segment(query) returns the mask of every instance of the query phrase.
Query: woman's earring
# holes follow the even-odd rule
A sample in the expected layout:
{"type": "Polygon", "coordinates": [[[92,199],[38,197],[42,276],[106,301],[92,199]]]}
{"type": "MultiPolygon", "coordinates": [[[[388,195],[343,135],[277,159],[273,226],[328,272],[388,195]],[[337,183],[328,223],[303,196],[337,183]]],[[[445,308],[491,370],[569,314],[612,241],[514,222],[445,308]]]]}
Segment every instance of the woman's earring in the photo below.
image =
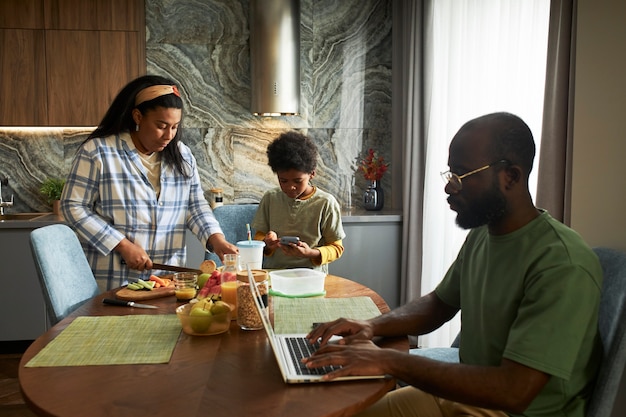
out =
{"type": "Polygon", "coordinates": [[[135,131],[138,132],[139,130],[139,126],[140,125],[136,124],[136,127],[135,131]]]}

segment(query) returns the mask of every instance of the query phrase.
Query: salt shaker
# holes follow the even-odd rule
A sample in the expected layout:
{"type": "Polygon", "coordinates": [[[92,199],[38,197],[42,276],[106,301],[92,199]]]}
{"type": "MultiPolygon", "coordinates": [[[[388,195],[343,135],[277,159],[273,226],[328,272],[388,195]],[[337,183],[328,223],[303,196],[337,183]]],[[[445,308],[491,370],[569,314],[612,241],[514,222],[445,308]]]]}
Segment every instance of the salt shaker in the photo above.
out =
{"type": "Polygon", "coordinates": [[[215,208],[223,205],[223,189],[221,188],[211,188],[211,199],[210,204],[212,209],[216,209],[215,208]]]}

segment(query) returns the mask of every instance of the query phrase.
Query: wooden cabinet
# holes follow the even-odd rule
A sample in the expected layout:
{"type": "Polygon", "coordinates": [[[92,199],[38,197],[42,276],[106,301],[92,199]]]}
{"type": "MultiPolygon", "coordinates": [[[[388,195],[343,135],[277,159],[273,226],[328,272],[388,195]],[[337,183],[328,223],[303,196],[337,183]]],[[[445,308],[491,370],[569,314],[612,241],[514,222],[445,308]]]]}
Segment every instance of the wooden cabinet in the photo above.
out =
{"type": "Polygon", "coordinates": [[[145,23],[144,0],[3,0],[0,4],[0,53],[0,100],[3,104],[0,110],[0,125],[9,126],[94,126],[98,124],[116,94],[129,81],[146,72],[145,51],[145,23]],[[21,16],[14,20],[10,16],[21,16]]]}
{"type": "Polygon", "coordinates": [[[45,125],[48,119],[45,51],[44,30],[16,29],[0,29],[0,125],[45,125]]]}
{"type": "Polygon", "coordinates": [[[80,31],[46,30],[47,49],[59,52],[47,55],[48,126],[94,126],[98,124],[118,91],[129,81],[145,72],[145,54],[135,53],[139,41],[137,33],[118,31],[80,31]]]}
{"type": "Polygon", "coordinates": [[[29,29],[44,29],[43,2],[43,0],[2,0],[0,3],[0,28],[29,29]]]}
{"type": "Polygon", "coordinates": [[[145,32],[145,20],[144,1],[132,0],[43,0],[45,24],[46,29],[77,30],[124,31],[145,32]]]}

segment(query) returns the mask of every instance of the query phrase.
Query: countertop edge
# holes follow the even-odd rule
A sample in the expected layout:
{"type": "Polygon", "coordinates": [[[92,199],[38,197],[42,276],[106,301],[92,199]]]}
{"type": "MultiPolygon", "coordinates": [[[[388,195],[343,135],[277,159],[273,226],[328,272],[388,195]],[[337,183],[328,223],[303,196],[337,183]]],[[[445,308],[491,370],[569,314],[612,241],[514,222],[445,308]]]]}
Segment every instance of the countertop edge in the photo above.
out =
{"type": "MultiPolygon", "coordinates": [[[[401,210],[391,210],[369,211],[361,209],[346,211],[348,210],[342,210],[342,222],[346,224],[353,223],[395,223],[402,222],[403,216],[401,210]]],[[[53,213],[43,213],[42,216],[33,219],[25,220],[20,220],[0,221],[0,230],[5,229],[20,229],[37,228],[53,224],[64,223],[64,219],[60,216],[53,213]]]]}
{"type": "Polygon", "coordinates": [[[10,220],[0,221],[0,230],[13,229],[32,229],[54,224],[64,223],[64,219],[60,216],[53,213],[42,213],[42,215],[37,217],[33,219],[25,220],[10,220]]]}
{"type": "Polygon", "coordinates": [[[346,210],[342,210],[342,223],[364,223],[387,222],[401,222],[403,218],[402,211],[398,210],[367,211],[362,209],[348,211],[346,210]]]}

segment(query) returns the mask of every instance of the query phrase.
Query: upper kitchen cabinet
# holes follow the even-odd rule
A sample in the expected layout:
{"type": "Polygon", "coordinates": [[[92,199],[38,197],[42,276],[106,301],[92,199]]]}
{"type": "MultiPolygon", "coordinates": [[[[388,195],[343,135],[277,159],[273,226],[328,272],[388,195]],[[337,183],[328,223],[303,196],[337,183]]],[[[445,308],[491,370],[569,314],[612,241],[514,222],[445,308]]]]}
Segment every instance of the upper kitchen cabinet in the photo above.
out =
{"type": "Polygon", "coordinates": [[[81,31],[47,30],[46,34],[47,50],[58,51],[53,54],[47,54],[47,76],[48,126],[97,126],[115,96],[125,84],[145,72],[145,53],[141,54],[137,52],[137,46],[140,42],[136,33],[123,31],[81,31]]]}
{"type": "Polygon", "coordinates": [[[0,88],[0,125],[9,126],[97,126],[114,97],[126,83],[146,72],[145,53],[145,21],[144,0],[1,0],[0,5],[0,88]]]}
{"type": "Polygon", "coordinates": [[[145,20],[144,1],[134,0],[42,0],[44,7],[45,29],[72,30],[128,31],[145,33],[145,20]]]}
{"type": "Polygon", "coordinates": [[[27,29],[44,29],[43,0],[2,0],[0,3],[0,28],[27,29]]]}
{"type": "Polygon", "coordinates": [[[48,120],[46,71],[44,30],[0,29],[0,125],[46,125],[48,120]]]}

